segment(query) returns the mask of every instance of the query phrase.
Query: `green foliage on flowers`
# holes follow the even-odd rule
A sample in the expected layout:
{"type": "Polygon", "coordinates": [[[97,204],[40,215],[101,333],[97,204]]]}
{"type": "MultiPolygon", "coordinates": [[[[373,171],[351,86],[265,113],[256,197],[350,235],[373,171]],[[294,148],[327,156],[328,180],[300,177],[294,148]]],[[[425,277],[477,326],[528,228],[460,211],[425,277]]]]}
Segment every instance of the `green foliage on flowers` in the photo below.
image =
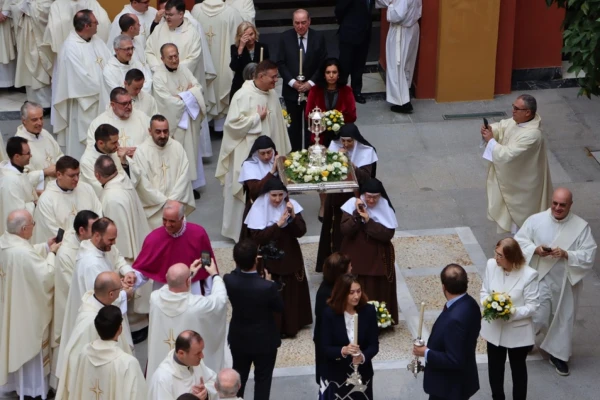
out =
{"type": "Polygon", "coordinates": [[[344,153],[328,151],[326,153],[326,163],[321,167],[309,167],[309,154],[306,149],[301,151],[293,152],[288,155],[284,163],[286,175],[290,183],[307,183],[336,182],[346,180],[348,171],[348,159],[344,153]]]}
{"type": "Polygon", "coordinates": [[[513,306],[511,298],[508,294],[492,291],[493,292],[482,301],[483,309],[483,317],[486,321],[490,322],[497,319],[505,320],[509,320],[511,315],[515,313],[515,309],[513,306]]]}
{"type": "Polygon", "coordinates": [[[385,302],[373,301],[367,302],[375,307],[377,317],[378,327],[381,328],[386,328],[392,325],[394,322],[388,310],[385,302]]]}
{"type": "Polygon", "coordinates": [[[548,6],[556,5],[567,10],[563,24],[563,36],[564,42],[563,53],[569,56],[572,65],[568,71],[576,74],[582,71],[585,73],[585,77],[577,79],[580,86],[579,95],[584,95],[589,98],[600,95],[600,0],[545,0],[548,6]]]}
{"type": "Polygon", "coordinates": [[[334,110],[327,111],[323,113],[322,121],[327,131],[331,131],[335,132],[339,131],[344,124],[344,119],[343,114],[339,111],[334,109],[334,110]]]}

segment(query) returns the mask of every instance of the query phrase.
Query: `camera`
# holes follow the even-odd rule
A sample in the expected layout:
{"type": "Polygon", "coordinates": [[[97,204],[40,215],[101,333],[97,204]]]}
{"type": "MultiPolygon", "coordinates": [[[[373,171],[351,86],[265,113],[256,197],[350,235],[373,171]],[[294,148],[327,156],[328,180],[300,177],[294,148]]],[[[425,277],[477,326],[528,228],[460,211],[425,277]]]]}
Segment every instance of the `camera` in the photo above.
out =
{"type": "Polygon", "coordinates": [[[262,257],[265,260],[277,260],[282,259],[285,255],[285,251],[278,249],[275,245],[275,241],[271,241],[267,244],[262,246],[258,249],[258,255],[262,257]]]}

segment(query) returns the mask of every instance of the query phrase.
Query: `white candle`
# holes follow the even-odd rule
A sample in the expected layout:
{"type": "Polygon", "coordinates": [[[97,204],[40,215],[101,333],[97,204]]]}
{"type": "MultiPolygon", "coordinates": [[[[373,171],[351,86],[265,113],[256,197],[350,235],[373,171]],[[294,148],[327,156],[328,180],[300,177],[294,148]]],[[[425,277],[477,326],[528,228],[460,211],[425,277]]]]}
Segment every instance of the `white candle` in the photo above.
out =
{"type": "Polygon", "coordinates": [[[303,55],[302,49],[299,49],[299,75],[302,75],[303,55]]]}
{"type": "Polygon", "coordinates": [[[353,344],[356,345],[358,344],[358,314],[355,314],[354,317],[354,337],[353,344]]]}
{"type": "Polygon", "coordinates": [[[420,311],[420,315],[418,331],[418,338],[420,339],[422,336],[422,330],[424,315],[425,307],[425,303],[423,302],[422,301],[420,311]]]}
{"type": "Polygon", "coordinates": [[[263,53],[264,49],[262,46],[260,49],[260,62],[264,61],[263,60],[263,53]]]}

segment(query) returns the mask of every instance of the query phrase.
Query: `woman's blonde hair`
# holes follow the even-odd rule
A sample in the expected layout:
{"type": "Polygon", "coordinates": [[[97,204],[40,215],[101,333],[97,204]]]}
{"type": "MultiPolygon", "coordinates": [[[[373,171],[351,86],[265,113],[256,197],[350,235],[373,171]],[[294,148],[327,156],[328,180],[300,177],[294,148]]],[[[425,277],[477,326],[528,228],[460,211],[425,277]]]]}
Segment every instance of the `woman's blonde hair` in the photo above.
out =
{"type": "Polygon", "coordinates": [[[526,261],[519,244],[514,238],[509,237],[502,239],[497,243],[496,248],[501,247],[503,252],[504,257],[507,261],[511,263],[515,269],[519,269],[525,265],[526,261]]]}
{"type": "Polygon", "coordinates": [[[248,28],[252,28],[254,32],[256,37],[256,41],[258,41],[259,37],[259,33],[256,28],[255,25],[250,22],[246,21],[243,21],[238,27],[236,32],[235,41],[235,45],[239,47],[241,37],[242,37],[244,33],[248,28]]]}

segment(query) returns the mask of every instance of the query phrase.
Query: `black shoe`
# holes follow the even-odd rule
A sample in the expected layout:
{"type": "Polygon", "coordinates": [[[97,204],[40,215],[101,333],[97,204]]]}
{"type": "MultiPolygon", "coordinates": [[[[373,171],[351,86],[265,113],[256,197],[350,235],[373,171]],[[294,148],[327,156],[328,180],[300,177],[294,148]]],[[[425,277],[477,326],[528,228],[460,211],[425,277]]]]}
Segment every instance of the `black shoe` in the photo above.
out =
{"type": "Polygon", "coordinates": [[[549,361],[555,368],[557,373],[562,376],[568,376],[570,373],[568,365],[565,361],[558,359],[551,355],[549,361]]]}
{"type": "Polygon", "coordinates": [[[405,114],[409,114],[413,112],[413,108],[412,104],[409,102],[402,105],[394,105],[391,107],[391,111],[393,112],[405,114]]]}
{"type": "Polygon", "coordinates": [[[201,194],[196,190],[193,190],[194,199],[197,200],[199,200],[201,198],[201,194]]]}
{"type": "Polygon", "coordinates": [[[148,327],[146,327],[134,332],[131,332],[133,344],[135,345],[144,341],[148,338],[148,327]]]}
{"type": "Polygon", "coordinates": [[[355,100],[356,102],[361,104],[365,104],[366,103],[366,99],[363,95],[359,93],[357,95],[356,93],[354,94],[355,100]]]}

